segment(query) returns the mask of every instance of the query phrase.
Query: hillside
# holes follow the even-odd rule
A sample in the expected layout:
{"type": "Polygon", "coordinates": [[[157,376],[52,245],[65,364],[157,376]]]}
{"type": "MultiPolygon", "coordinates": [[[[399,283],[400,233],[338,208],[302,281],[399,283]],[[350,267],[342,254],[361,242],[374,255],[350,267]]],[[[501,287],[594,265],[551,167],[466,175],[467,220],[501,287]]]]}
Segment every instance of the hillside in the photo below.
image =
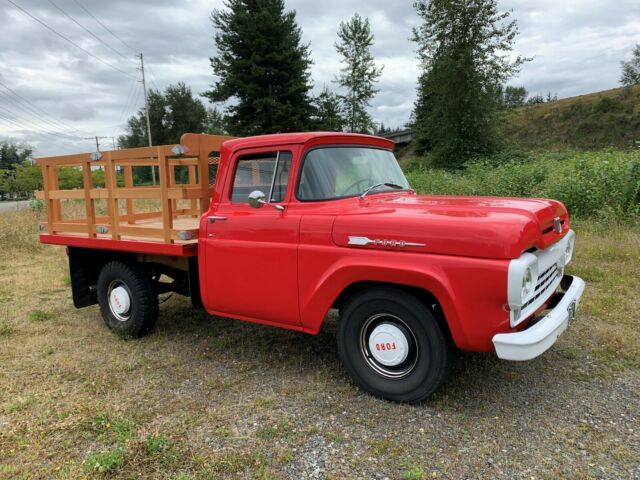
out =
{"type": "Polygon", "coordinates": [[[505,126],[507,136],[524,148],[537,150],[546,149],[594,149],[611,147],[620,148],[628,148],[635,147],[635,142],[640,140],[640,85],[632,87],[625,87],[559,100],[554,102],[522,107],[514,110],[507,115],[505,126]]]}

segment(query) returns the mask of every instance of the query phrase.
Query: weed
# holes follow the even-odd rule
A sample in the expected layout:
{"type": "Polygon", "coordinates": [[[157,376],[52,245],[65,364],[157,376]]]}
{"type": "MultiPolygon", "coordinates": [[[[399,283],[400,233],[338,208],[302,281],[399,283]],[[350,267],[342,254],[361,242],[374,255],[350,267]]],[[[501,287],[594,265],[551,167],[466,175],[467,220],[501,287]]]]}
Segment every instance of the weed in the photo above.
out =
{"type": "Polygon", "coordinates": [[[11,335],[14,331],[13,327],[6,321],[2,320],[4,321],[0,321],[0,337],[5,337],[11,335]]]}
{"type": "Polygon", "coordinates": [[[410,465],[402,472],[402,476],[403,480],[422,480],[425,476],[424,471],[419,467],[415,465],[410,465]]]}
{"type": "Polygon", "coordinates": [[[86,472],[96,472],[101,473],[112,472],[120,468],[124,465],[125,459],[123,448],[112,449],[114,450],[93,452],[87,456],[84,462],[84,467],[86,472]]]}
{"type": "Polygon", "coordinates": [[[36,322],[41,322],[51,320],[55,318],[55,315],[51,313],[40,310],[36,310],[30,312],[28,317],[29,321],[36,322]]]}

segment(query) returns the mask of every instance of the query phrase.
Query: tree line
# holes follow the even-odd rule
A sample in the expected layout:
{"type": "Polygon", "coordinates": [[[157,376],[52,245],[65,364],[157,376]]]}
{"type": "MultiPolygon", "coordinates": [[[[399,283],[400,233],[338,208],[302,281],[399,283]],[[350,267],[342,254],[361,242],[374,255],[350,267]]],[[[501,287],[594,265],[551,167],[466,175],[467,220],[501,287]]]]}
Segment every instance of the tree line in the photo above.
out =
{"type": "MultiPolygon", "coordinates": [[[[296,21],[296,13],[285,8],[284,0],[227,0],[222,8],[213,10],[210,18],[214,31],[215,54],[209,60],[216,81],[200,97],[182,82],[169,86],[163,91],[151,89],[148,99],[151,133],[154,144],[178,143],[183,132],[196,132],[242,136],[285,132],[318,130],[384,134],[390,131],[382,125],[376,125],[369,111],[384,67],[377,65],[373,56],[374,37],[369,20],[357,14],[339,25],[334,46],[342,64],[330,86],[326,85],[314,96],[310,69],[312,64],[310,45],[303,42],[301,30],[296,21]],[[206,107],[202,99],[208,100],[214,105],[206,107]]],[[[497,152],[504,144],[499,129],[503,111],[524,105],[556,101],[557,95],[529,95],[525,87],[507,85],[529,58],[511,55],[519,29],[510,12],[499,12],[497,0],[414,0],[414,7],[421,21],[410,34],[416,45],[420,70],[417,86],[417,97],[408,126],[414,131],[414,151],[421,156],[429,156],[431,165],[452,169],[459,168],[471,159],[497,152]]],[[[27,161],[31,154],[30,147],[4,142],[0,144],[0,192],[32,190],[39,187],[37,175],[27,161]]],[[[122,148],[144,146],[148,143],[144,108],[127,121],[126,133],[117,139],[122,148]]],[[[640,45],[636,45],[631,61],[622,62],[621,84],[626,85],[640,84],[640,45]]]]}

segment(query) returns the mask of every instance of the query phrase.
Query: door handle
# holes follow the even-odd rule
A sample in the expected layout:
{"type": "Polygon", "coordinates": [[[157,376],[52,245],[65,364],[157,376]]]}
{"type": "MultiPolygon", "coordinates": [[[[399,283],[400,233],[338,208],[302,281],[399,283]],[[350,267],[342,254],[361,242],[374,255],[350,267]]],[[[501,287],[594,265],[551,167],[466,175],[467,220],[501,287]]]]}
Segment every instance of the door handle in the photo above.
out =
{"type": "Polygon", "coordinates": [[[214,223],[217,221],[222,221],[227,220],[227,217],[221,216],[217,216],[213,215],[215,216],[207,216],[209,223],[214,223]]]}

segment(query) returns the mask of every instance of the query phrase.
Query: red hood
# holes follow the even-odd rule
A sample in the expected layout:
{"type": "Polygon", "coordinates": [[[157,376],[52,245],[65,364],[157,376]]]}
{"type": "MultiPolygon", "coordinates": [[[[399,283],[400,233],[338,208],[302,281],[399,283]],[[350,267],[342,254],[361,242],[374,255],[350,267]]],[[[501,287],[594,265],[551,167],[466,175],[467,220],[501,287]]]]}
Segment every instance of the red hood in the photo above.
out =
{"type": "Polygon", "coordinates": [[[357,198],[349,199],[347,206],[335,220],[333,231],[334,243],[349,247],[349,237],[365,237],[371,240],[383,240],[424,244],[425,246],[386,247],[379,243],[357,248],[384,248],[442,254],[505,259],[517,258],[524,251],[534,246],[542,250],[562,238],[570,228],[566,209],[562,203],[554,200],[484,197],[424,196],[402,193],[371,195],[362,200],[357,198]],[[556,233],[553,228],[553,220],[558,217],[563,221],[561,234],[556,233]]]}

